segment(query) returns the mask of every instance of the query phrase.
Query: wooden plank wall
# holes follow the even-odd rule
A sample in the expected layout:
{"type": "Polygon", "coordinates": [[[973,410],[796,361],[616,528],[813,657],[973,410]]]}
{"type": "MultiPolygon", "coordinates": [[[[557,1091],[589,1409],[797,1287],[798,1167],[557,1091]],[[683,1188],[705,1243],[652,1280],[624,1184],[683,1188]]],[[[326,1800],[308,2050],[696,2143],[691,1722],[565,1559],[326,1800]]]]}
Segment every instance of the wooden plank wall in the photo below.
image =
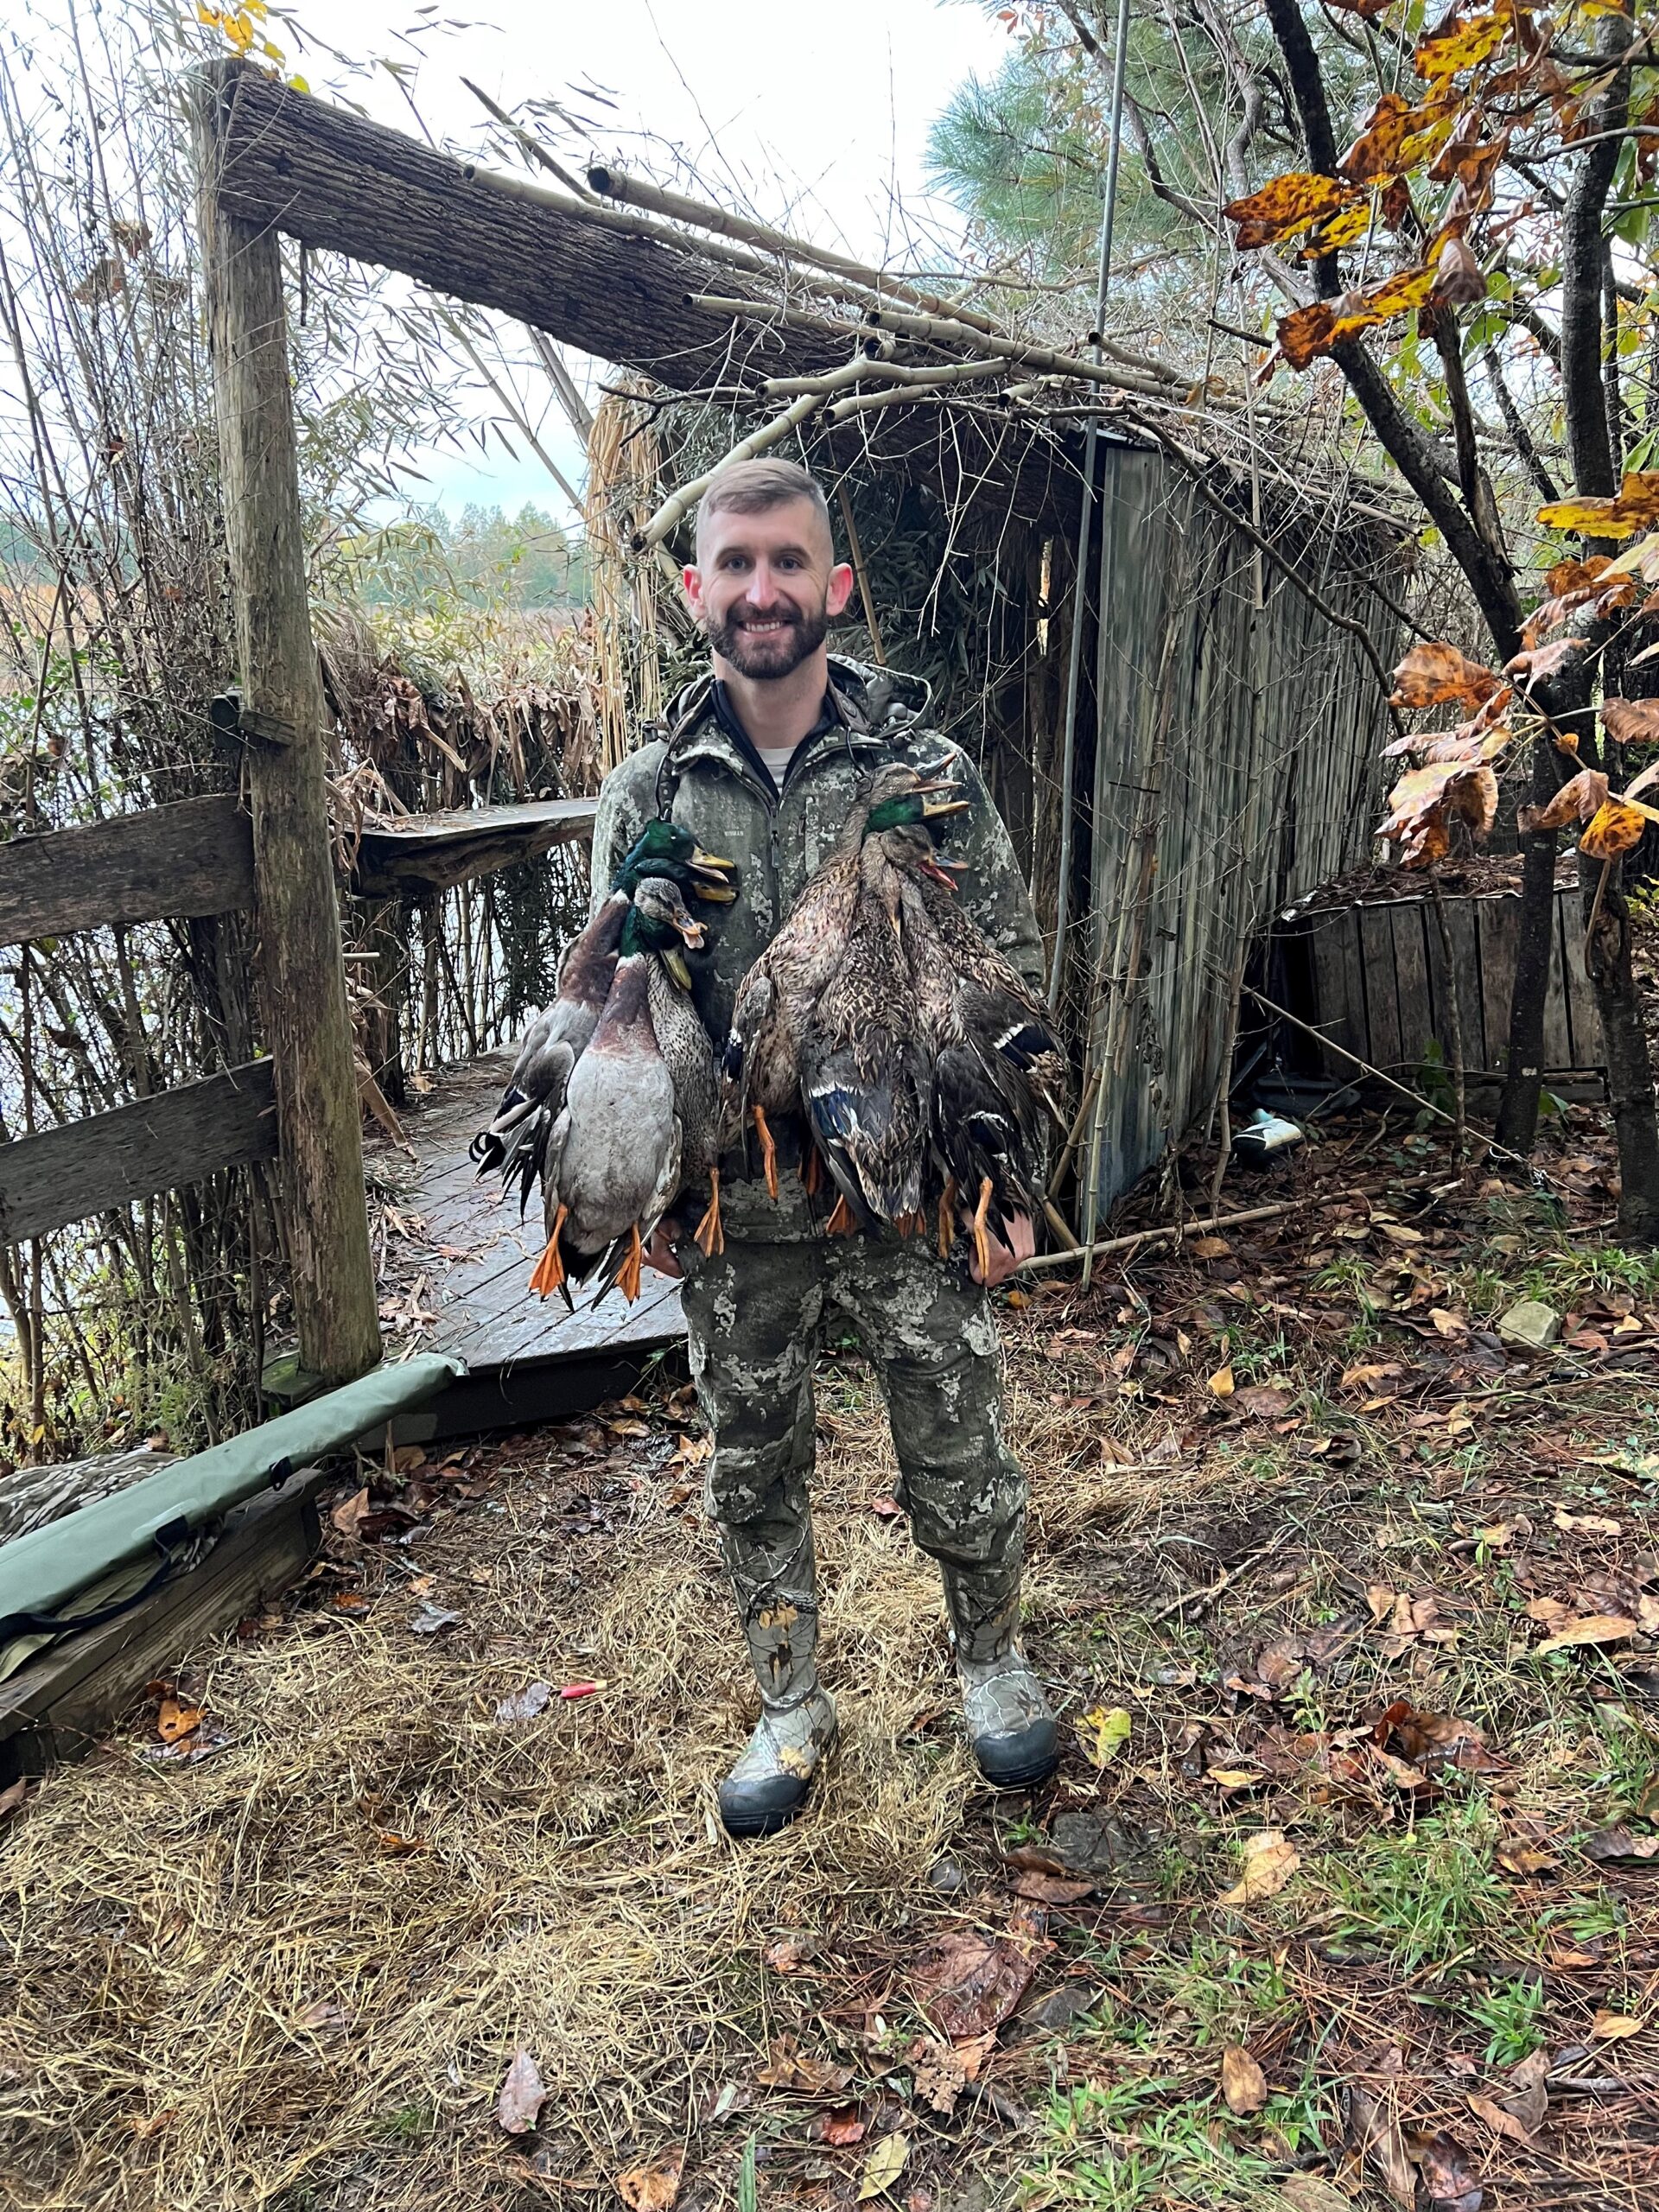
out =
{"type": "MultiPolygon", "coordinates": [[[[1365,856],[1378,813],[1388,721],[1376,682],[1351,634],[1337,630],[1268,563],[1258,570],[1252,549],[1154,453],[1113,446],[1106,468],[1107,550],[1101,668],[1103,726],[1096,766],[1091,957],[1107,962],[1134,866],[1137,797],[1154,751],[1166,629],[1174,624],[1172,679],[1176,687],[1159,800],[1156,868],[1147,938],[1148,990],[1127,1069],[1111,1087],[1102,1155],[1102,1211],[1212,1107],[1227,1041],[1231,979],[1241,940],[1264,930],[1272,914],[1365,856]]],[[[1364,587],[1333,569],[1319,587],[1333,605],[1370,626],[1386,665],[1394,640],[1364,587]]]]}
{"type": "MultiPolygon", "coordinates": [[[[1313,1020],[1329,1036],[1386,1072],[1408,1078],[1422,1066],[1432,1044],[1448,1059],[1450,988],[1438,926],[1427,898],[1413,898],[1313,913],[1296,925],[1310,944],[1316,1007],[1313,1020]]],[[[1507,1036],[1521,910],[1514,896],[1448,897],[1445,904],[1453,950],[1467,1072],[1472,1077],[1501,1075],[1507,1065],[1507,1036]]],[[[1598,1016],[1583,963],[1583,921],[1580,892],[1575,886],[1556,890],[1551,973],[1545,1007],[1545,1075],[1592,1072],[1603,1065],[1598,1016]]],[[[1325,1056],[1325,1072],[1345,1079],[1354,1072],[1351,1065],[1332,1052],[1325,1056]]]]}

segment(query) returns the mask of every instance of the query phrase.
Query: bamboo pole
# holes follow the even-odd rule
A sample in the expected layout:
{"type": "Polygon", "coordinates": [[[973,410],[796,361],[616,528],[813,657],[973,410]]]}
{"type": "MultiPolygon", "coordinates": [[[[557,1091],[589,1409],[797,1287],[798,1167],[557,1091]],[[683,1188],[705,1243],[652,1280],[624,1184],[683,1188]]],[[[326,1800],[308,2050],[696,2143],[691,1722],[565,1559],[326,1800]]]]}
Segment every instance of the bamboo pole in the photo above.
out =
{"type": "Polygon", "coordinates": [[[1332,1192],[1315,1192],[1294,1199],[1274,1203],[1228,1215],[1151,1228],[1057,1253],[1032,1256],[1021,1262],[1018,1272],[1037,1272],[1077,1262],[1091,1266],[1095,1259],[1126,1251],[1151,1242],[1179,1242],[1190,1232],[1208,1235],[1281,1217],[1310,1205],[1329,1205],[1357,1199],[1370,1200],[1370,1193],[1357,1188],[1332,1192]]]}
{"type": "Polygon", "coordinates": [[[278,236],[227,215],[216,188],[238,64],[209,64],[193,82],[193,124],[226,527],[244,701],[268,736],[247,741],[252,803],[260,992],[266,1039],[274,1064],[283,1192],[302,1367],[332,1384],[350,1379],[378,1363],[382,1350],[365,1210],[358,1095],[328,826],[322,734],[324,704],[306,601],[305,565],[278,236]]]}

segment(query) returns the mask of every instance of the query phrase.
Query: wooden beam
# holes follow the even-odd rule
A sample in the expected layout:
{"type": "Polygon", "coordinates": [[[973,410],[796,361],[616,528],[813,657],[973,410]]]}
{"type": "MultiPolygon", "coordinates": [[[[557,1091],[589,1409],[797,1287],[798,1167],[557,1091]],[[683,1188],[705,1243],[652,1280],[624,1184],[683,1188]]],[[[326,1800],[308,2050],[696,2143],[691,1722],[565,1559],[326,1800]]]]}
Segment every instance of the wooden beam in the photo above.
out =
{"type": "Polygon", "coordinates": [[[76,828],[15,838],[0,846],[0,946],[106,925],[217,914],[248,906],[253,896],[252,847],[250,821],[232,796],[194,798],[76,828]]]}
{"type": "Polygon", "coordinates": [[[234,67],[210,64],[194,82],[192,99],[201,248],[213,365],[225,517],[234,593],[242,698],[248,711],[292,734],[291,743],[250,742],[261,1001],[265,1036],[276,1068],[283,1192],[301,1363],[331,1384],[351,1379],[378,1363],[381,1348],[362,1176],[360,1117],[327,814],[322,741],[324,701],[309,625],[279,238],[274,228],[256,228],[225,208],[219,193],[230,95],[248,79],[234,67]]]}
{"type": "Polygon", "coordinates": [[[588,798],[438,812],[397,818],[376,817],[363,825],[350,879],[358,894],[374,898],[430,893],[543,854],[559,842],[591,840],[597,801],[588,798]]]}
{"type": "MultiPolygon", "coordinates": [[[[734,342],[730,319],[688,306],[688,295],[708,289],[711,262],[630,231],[615,210],[588,210],[567,195],[512,176],[496,176],[396,131],[293,89],[260,70],[230,61],[209,65],[223,92],[221,199],[226,216],[256,228],[274,227],[308,244],[399,270],[436,290],[511,315],[600,358],[639,368],[678,390],[730,378],[737,361],[752,353],[766,374],[816,373],[844,356],[844,344],[817,334],[755,329],[734,342]]],[[[740,271],[720,269],[721,289],[747,289],[740,271]]]]}
{"type": "Polygon", "coordinates": [[[278,1151],[272,1063],[265,1059],[156,1095],[120,1108],[0,1145],[0,1243],[13,1244],[138,1198],[197,1181],[223,1168],[271,1159],[278,1151]]]}
{"type": "Polygon", "coordinates": [[[122,1719],[151,1678],[166,1675],[238,1619],[263,1609],[298,1580],[321,1541],[315,1494],[328,1478],[322,1468],[304,1468],[276,1491],[264,1492],[229,1512],[221,1537],[199,1565],[164,1584],[147,1599],[99,1627],[71,1635],[30,1661],[0,1686],[0,1783],[47,1771],[55,1762],[82,1757],[122,1719]]]}

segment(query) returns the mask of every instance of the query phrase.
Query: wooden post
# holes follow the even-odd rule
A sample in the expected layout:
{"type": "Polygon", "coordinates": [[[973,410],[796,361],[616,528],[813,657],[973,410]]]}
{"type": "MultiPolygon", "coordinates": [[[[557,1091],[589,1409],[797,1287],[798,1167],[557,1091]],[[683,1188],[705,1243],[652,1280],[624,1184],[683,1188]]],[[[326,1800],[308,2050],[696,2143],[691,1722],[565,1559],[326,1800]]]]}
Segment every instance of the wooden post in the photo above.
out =
{"type": "Polygon", "coordinates": [[[324,704],[307,608],[302,524],[278,233],[227,215],[217,193],[223,144],[239,67],[234,61],[206,66],[192,86],[200,226],[213,362],[223,494],[236,619],[251,780],[260,998],[264,1032],[275,1067],[280,1160],[302,1368],[332,1384],[359,1375],[379,1361],[381,1344],[365,1201],[359,1104],[327,810],[322,738],[324,704]]]}

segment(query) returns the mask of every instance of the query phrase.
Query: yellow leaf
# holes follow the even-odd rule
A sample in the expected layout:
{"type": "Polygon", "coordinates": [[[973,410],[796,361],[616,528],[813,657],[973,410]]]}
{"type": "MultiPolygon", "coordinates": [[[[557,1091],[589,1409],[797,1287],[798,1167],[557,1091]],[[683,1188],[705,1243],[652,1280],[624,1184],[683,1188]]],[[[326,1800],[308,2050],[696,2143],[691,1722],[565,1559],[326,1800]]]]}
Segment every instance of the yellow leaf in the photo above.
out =
{"type": "Polygon", "coordinates": [[[1605,2009],[1598,2009],[1592,2024],[1590,2033],[1594,2040],[1621,2040],[1632,2037],[1640,2031],[1644,2024],[1643,2018],[1613,2013],[1605,2009]]]}
{"type": "Polygon", "coordinates": [[[874,2145],[865,2159],[855,2202],[861,2202],[890,2190],[902,2171],[907,2158],[910,2139],[899,2133],[885,2136],[874,2145]]]}
{"type": "Polygon", "coordinates": [[[1647,810],[1611,797],[1604,802],[1582,832],[1579,845],[1580,851],[1592,859],[1611,860],[1634,849],[1644,835],[1647,810]]]}
{"type": "Polygon", "coordinates": [[[1415,48],[1414,60],[1418,74],[1432,82],[1472,68],[1492,55],[1511,30],[1514,18],[1510,10],[1496,10],[1452,22],[1447,29],[1423,38],[1415,48]]]}
{"type": "Polygon", "coordinates": [[[1223,2051],[1220,2071],[1221,2088],[1227,2105],[1236,2116],[1244,2117],[1261,2110],[1268,2101],[1268,2088],[1264,2072],[1255,2059],[1243,2046],[1229,2045],[1223,2051]]]}
{"type": "Polygon", "coordinates": [[[1126,1709],[1096,1707],[1075,1724],[1085,1752],[1096,1769],[1103,1769],[1128,1740],[1132,1730],[1132,1717],[1126,1709]]]}
{"type": "Polygon", "coordinates": [[[1236,1386],[1232,1366],[1229,1363],[1222,1366],[1208,1377],[1208,1386],[1211,1393],[1219,1398],[1230,1395],[1234,1392],[1236,1386]]]}
{"type": "Polygon", "coordinates": [[[308,80],[297,74],[289,78],[286,81],[289,88],[303,94],[308,94],[310,89],[308,80]]]}
{"type": "Polygon", "coordinates": [[[1256,191],[1228,205],[1222,213],[1236,226],[1236,246],[1241,251],[1277,242],[1342,209],[1357,196],[1353,186],[1321,174],[1291,172],[1274,179],[1256,191]]]}
{"type": "Polygon", "coordinates": [[[1281,1892],[1301,1865],[1300,1853],[1286,1840],[1282,1831],[1272,1829],[1259,1833],[1246,1840],[1241,1880],[1231,1889],[1221,1894],[1217,1902],[1225,1905],[1249,1905],[1270,1897],[1281,1892]]]}

